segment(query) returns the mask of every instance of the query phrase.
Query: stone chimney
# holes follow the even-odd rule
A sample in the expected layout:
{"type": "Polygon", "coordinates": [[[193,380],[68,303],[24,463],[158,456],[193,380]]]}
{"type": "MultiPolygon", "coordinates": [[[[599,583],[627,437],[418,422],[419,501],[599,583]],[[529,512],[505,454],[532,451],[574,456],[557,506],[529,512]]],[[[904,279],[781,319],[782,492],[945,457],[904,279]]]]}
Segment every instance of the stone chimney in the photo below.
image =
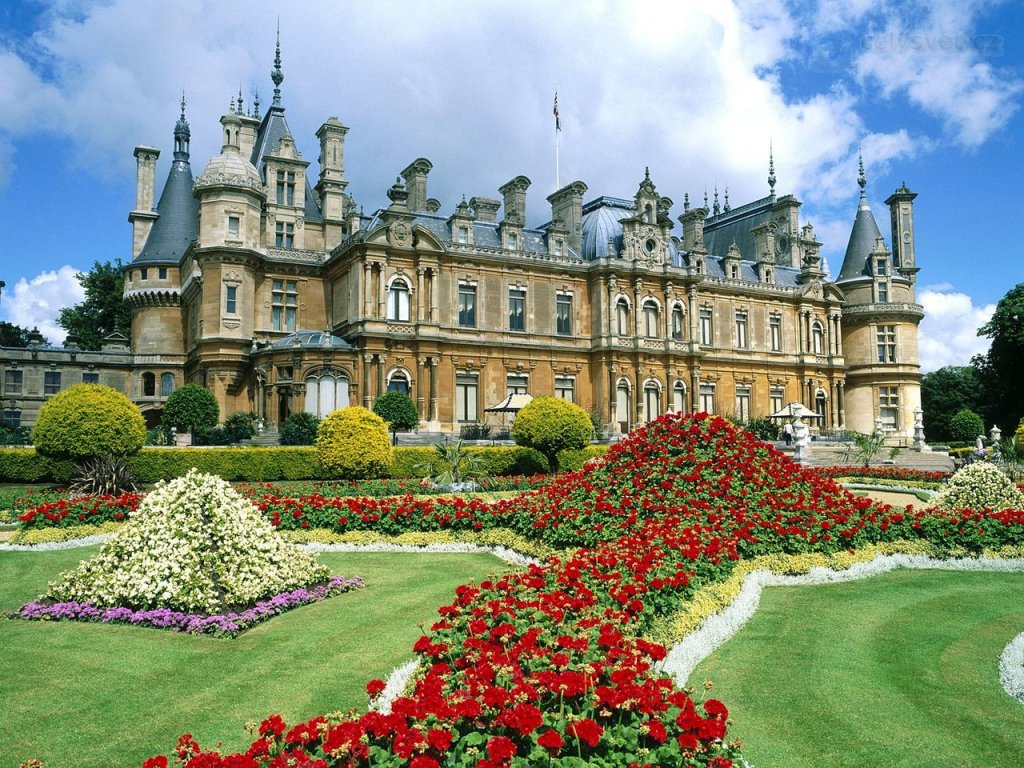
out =
{"type": "Polygon", "coordinates": [[[133,239],[132,258],[137,257],[143,248],[153,225],[158,215],[155,210],[155,167],[160,151],[152,147],[139,145],[135,147],[134,153],[137,163],[136,201],[134,210],[129,213],[129,221],[133,227],[133,239]]]}
{"type": "Polygon", "coordinates": [[[526,193],[532,182],[524,176],[517,176],[498,189],[503,196],[504,212],[504,223],[511,226],[524,227],[526,222],[526,193]]]}
{"type": "Polygon", "coordinates": [[[469,205],[473,210],[477,221],[488,223],[497,223],[497,212],[501,205],[500,201],[488,198],[474,196],[469,201],[469,205]]]}
{"type": "Polygon", "coordinates": [[[403,170],[401,174],[408,192],[408,206],[410,210],[415,212],[427,210],[427,176],[432,168],[432,163],[424,158],[418,158],[403,170]]]}
{"type": "Polygon", "coordinates": [[[582,200],[588,186],[580,181],[576,181],[569,184],[547,197],[552,209],[552,221],[560,221],[564,222],[568,246],[578,254],[581,250],[582,218],[582,200]]]}

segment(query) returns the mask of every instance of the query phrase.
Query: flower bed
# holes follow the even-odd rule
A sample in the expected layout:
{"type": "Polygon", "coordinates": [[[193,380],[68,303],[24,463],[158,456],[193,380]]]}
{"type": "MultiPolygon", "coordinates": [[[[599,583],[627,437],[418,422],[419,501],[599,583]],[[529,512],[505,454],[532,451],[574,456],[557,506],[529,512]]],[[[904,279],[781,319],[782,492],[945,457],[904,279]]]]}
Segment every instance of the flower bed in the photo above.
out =
{"type": "Polygon", "coordinates": [[[951,478],[951,473],[947,472],[920,470],[891,466],[872,466],[866,467],[844,466],[834,466],[832,467],[819,467],[814,470],[826,477],[835,478],[851,478],[880,479],[907,482],[941,483],[951,478]]]}
{"type": "MultiPolygon", "coordinates": [[[[275,715],[264,721],[246,753],[229,756],[203,750],[186,735],[178,745],[178,762],[191,767],[298,765],[326,766],[407,765],[417,768],[548,764],[558,766],[732,766],[739,752],[725,741],[727,710],[718,700],[695,701],[654,668],[666,649],[643,638],[702,587],[726,580],[740,560],[769,554],[832,553],[902,539],[929,541],[936,550],[972,552],[1024,543],[1024,511],[985,512],[897,510],[849,495],[821,473],[794,465],[778,452],[716,417],[667,415],[613,447],[604,459],[543,489],[488,505],[434,500],[310,500],[267,504],[279,527],[364,525],[386,533],[447,527],[470,530],[499,525],[559,548],[581,547],[522,572],[459,588],[454,602],[439,609],[441,618],[415,646],[423,671],[408,692],[394,702],[391,712],[314,718],[289,728],[275,715]]],[[[375,694],[383,684],[372,680],[367,692],[375,694]]],[[[149,766],[166,765],[166,758],[155,758],[149,766]]]]}
{"type": "Polygon", "coordinates": [[[18,619],[56,621],[65,620],[125,624],[163,629],[197,635],[210,635],[220,637],[235,637],[247,629],[294,608],[309,604],[365,586],[361,577],[347,578],[335,575],[326,583],[280,593],[241,611],[222,614],[207,614],[187,613],[166,608],[137,610],[125,607],[100,607],[90,602],[65,601],[59,602],[50,600],[27,603],[14,613],[18,619]]]}
{"type": "Polygon", "coordinates": [[[35,504],[17,517],[22,529],[40,529],[50,527],[68,527],[89,524],[95,525],[106,522],[118,522],[124,520],[137,509],[145,494],[126,493],[118,496],[105,495],[74,498],[62,497],[49,499],[40,504],[35,504]]]}

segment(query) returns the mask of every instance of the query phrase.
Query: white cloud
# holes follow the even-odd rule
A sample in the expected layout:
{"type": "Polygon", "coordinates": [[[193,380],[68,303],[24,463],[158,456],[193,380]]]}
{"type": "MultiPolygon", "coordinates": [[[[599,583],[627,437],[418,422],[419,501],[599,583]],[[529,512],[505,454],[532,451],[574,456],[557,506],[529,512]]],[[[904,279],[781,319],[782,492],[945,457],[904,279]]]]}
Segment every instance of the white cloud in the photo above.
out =
{"type": "Polygon", "coordinates": [[[920,360],[923,372],[929,372],[948,365],[967,365],[975,354],[985,354],[990,343],[987,338],[977,336],[977,329],[989,320],[995,310],[995,305],[975,306],[971,297],[945,284],[925,286],[919,290],[918,301],[924,306],[925,316],[919,327],[920,360]]]}
{"type": "Polygon", "coordinates": [[[84,290],[75,275],[81,270],[65,265],[58,270],[43,272],[30,280],[20,279],[14,285],[4,288],[2,299],[2,308],[7,321],[28,329],[37,328],[50,343],[60,344],[66,336],[66,331],[55,323],[61,309],[81,302],[84,298],[84,290]]]}

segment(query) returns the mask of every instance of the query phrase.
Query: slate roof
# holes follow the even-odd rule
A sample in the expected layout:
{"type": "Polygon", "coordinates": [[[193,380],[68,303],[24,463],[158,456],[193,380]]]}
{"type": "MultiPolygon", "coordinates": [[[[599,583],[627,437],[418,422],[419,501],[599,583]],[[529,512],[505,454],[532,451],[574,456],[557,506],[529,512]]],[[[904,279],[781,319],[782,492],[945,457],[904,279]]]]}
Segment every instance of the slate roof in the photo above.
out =
{"type": "Polygon", "coordinates": [[[727,253],[733,242],[739,248],[742,260],[756,262],[756,244],[752,230],[772,220],[772,211],[775,200],[770,196],[707,218],[704,227],[704,236],[705,246],[709,253],[721,256],[727,253]]]}
{"type": "Polygon", "coordinates": [[[133,263],[161,263],[178,264],[187,249],[198,237],[198,202],[193,195],[193,178],[187,154],[184,159],[177,159],[173,161],[156,210],[159,216],[155,221],[142,250],[133,263]]]}
{"type": "MultiPolygon", "coordinates": [[[[264,116],[260,125],[250,159],[251,163],[259,170],[262,180],[266,184],[266,171],[265,156],[279,149],[281,140],[285,135],[292,136],[284,114],[284,108],[276,105],[270,108],[264,116]]],[[[323,222],[323,216],[319,206],[318,198],[314,192],[307,176],[304,175],[305,187],[305,207],[303,216],[306,221],[317,222],[323,222]]]]}
{"type": "Polygon", "coordinates": [[[862,192],[855,220],[839,275],[835,282],[840,283],[871,275],[870,254],[875,250],[877,239],[882,236],[864,193],[862,192]]]}

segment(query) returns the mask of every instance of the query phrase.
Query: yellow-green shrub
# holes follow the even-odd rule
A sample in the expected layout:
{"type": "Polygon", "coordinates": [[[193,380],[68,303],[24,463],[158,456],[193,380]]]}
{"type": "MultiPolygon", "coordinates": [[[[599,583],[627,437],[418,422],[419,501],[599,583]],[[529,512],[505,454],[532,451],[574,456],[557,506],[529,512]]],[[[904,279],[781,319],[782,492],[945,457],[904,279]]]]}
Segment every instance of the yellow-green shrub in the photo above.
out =
{"type": "Polygon", "coordinates": [[[349,406],[330,413],[319,425],[316,446],[317,456],[325,474],[330,477],[345,479],[361,479],[387,476],[392,463],[393,455],[385,421],[367,409],[359,406],[349,406]]]}
{"type": "Polygon", "coordinates": [[[593,425],[587,412],[577,405],[561,398],[542,396],[533,400],[518,413],[512,427],[512,437],[518,445],[536,449],[547,458],[552,472],[559,472],[559,452],[567,450],[580,450],[588,445],[593,434],[593,425]]]}
{"type": "Polygon", "coordinates": [[[36,450],[41,454],[52,457],[78,459],[105,455],[124,456],[138,452],[144,443],[146,435],[145,423],[140,411],[124,394],[110,387],[96,384],[79,384],[56,394],[43,405],[33,431],[33,439],[36,450]]]}

